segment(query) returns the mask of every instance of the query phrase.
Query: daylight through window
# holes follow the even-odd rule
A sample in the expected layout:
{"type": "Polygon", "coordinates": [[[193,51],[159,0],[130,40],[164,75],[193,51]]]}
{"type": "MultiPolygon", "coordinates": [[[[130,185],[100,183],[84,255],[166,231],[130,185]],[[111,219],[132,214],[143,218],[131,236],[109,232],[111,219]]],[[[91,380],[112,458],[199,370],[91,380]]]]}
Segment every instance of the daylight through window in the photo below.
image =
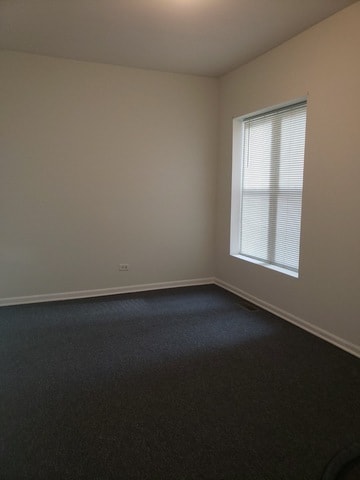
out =
{"type": "Polygon", "coordinates": [[[231,253],[245,259],[269,266],[298,277],[299,261],[304,156],[306,120],[306,101],[273,110],[234,119],[234,151],[231,253]]]}

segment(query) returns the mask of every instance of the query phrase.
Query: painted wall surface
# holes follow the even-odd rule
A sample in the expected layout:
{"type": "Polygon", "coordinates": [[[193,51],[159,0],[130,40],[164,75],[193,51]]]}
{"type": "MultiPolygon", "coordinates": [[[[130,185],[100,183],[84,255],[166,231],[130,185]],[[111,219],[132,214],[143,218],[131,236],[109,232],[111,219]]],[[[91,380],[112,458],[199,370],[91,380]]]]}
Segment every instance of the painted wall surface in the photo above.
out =
{"type": "Polygon", "coordinates": [[[217,79],[155,72],[2,51],[0,55],[0,122],[1,136],[0,159],[0,298],[105,288],[207,277],[213,273],[215,178],[217,147],[218,93],[217,79]],[[129,263],[129,272],[119,274],[118,263],[129,263]]]}
{"type": "Polygon", "coordinates": [[[222,78],[220,88],[220,155],[218,173],[217,231],[216,248],[216,276],[244,292],[354,344],[360,345],[360,154],[359,114],[360,110],[360,27],[360,3],[359,2],[222,78]],[[301,97],[308,95],[308,112],[304,180],[300,275],[298,279],[231,257],[229,251],[232,145],[232,118],[301,97]]]}

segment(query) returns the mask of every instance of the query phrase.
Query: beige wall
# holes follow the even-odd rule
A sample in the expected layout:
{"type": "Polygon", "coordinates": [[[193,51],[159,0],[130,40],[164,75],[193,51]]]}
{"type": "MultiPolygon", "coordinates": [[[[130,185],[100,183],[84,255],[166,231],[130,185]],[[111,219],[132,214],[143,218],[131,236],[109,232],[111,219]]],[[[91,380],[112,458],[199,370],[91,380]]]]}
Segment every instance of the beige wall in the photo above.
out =
{"type": "Polygon", "coordinates": [[[355,344],[360,344],[360,290],[359,286],[360,262],[360,93],[360,4],[357,3],[221,79],[220,106],[220,154],[218,174],[217,236],[216,245],[216,276],[224,281],[258,299],[355,344]],[[301,97],[308,94],[308,119],[305,161],[300,271],[300,278],[296,279],[229,256],[231,158],[232,138],[232,117],[301,97]]]}
{"type": "Polygon", "coordinates": [[[217,147],[218,88],[216,79],[132,69],[8,52],[1,52],[0,57],[0,122],[1,136],[0,159],[0,298],[105,288],[207,277],[213,274],[215,175],[217,147]],[[130,263],[130,272],[118,273],[118,263],[130,263]]]}

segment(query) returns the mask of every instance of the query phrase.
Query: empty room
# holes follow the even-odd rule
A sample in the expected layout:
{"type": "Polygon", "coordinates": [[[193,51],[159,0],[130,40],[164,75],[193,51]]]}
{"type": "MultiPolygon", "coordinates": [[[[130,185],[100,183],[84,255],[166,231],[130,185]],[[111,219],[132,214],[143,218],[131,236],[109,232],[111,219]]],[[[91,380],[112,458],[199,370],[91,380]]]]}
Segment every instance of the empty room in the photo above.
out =
{"type": "Polygon", "coordinates": [[[343,0],[0,0],[0,480],[114,480],[360,480],[360,1],[343,0]]]}

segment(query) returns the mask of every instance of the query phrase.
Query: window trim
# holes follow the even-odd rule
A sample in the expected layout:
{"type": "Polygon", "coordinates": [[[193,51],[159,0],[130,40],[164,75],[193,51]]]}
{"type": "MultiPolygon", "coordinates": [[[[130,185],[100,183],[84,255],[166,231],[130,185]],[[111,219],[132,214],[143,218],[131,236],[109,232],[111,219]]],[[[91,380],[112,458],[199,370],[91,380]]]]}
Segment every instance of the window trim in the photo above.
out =
{"type": "MultiPolygon", "coordinates": [[[[230,256],[251,263],[282,273],[295,278],[299,278],[300,274],[300,258],[299,265],[297,270],[290,267],[264,261],[265,260],[242,254],[240,248],[241,203],[242,193],[242,188],[241,183],[243,179],[242,169],[243,167],[244,126],[244,122],[249,119],[255,119],[259,117],[266,118],[267,114],[271,115],[293,107],[307,105],[307,97],[305,96],[291,101],[276,105],[256,111],[252,113],[233,117],[233,122],[232,167],[231,192],[231,211],[230,234],[230,256]]],[[[302,229],[300,227],[300,252],[301,250],[301,233],[302,229]]],[[[306,143],[306,134],[305,136],[305,145],[306,143]]],[[[302,217],[300,221],[302,224],[302,217]]]]}

